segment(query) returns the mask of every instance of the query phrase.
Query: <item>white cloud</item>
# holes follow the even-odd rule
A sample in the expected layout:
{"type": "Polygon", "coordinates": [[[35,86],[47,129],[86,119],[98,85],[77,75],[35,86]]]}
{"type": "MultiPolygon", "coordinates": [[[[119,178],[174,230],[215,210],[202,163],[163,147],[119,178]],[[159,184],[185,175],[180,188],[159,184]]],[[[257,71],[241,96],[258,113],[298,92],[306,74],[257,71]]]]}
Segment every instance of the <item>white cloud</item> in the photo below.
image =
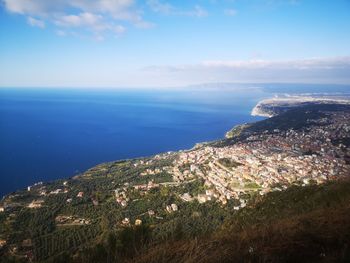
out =
{"type": "Polygon", "coordinates": [[[56,34],[59,36],[63,37],[67,36],[67,32],[63,30],[56,30],[56,34]]]}
{"type": "Polygon", "coordinates": [[[28,24],[34,27],[45,28],[45,22],[41,20],[33,18],[34,17],[28,17],[27,20],[28,24]]]}
{"type": "Polygon", "coordinates": [[[82,11],[87,12],[93,12],[110,14],[114,17],[118,19],[119,18],[123,20],[128,19],[133,19],[133,17],[138,17],[138,12],[134,8],[134,0],[1,0],[4,2],[6,9],[12,12],[22,14],[49,15],[49,14],[66,12],[70,9],[75,8],[82,11]]]}
{"type": "Polygon", "coordinates": [[[87,29],[95,34],[101,32],[113,34],[115,33],[120,34],[126,31],[126,25],[132,25],[141,28],[150,28],[153,24],[143,20],[141,11],[137,9],[136,5],[134,0],[1,0],[9,12],[16,13],[28,16],[28,23],[33,26],[43,27],[47,23],[51,23],[58,27],[56,31],[61,29],[70,27],[78,29],[87,29]]]}
{"type": "Polygon", "coordinates": [[[242,61],[232,60],[234,61],[224,60],[204,61],[199,65],[206,67],[213,68],[250,69],[268,68],[281,69],[297,69],[301,70],[312,69],[330,69],[337,68],[350,67],[350,57],[336,57],[332,58],[316,58],[297,60],[278,61],[264,60],[254,60],[242,61]]]}
{"type": "Polygon", "coordinates": [[[75,7],[82,10],[89,12],[94,12],[111,15],[114,19],[134,22],[138,22],[142,20],[142,18],[140,14],[141,12],[137,10],[134,0],[97,0],[93,1],[83,0],[71,0],[71,6],[75,7]]]}
{"type": "Polygon", "coordinates": [[[37,0],[3,0],[5,6],[8,11],[25,15],[41,15],[43,16],[48,14],[48,13],[61,11],[64,6],[65,6],[66,2],[65,0],[61,1],[57,1],[37,0]]]}
{"type": "Polygon", "coordinates": [[[199,17],[204,17],[208,16],[208,12],[205,9],[198,5],[196,5],[193,10],[190,11],[186,11],[182,13],[185,15],[199,17]]]}
{"type": "Polygon", "coordinates": [[[176,7],[167,2],[165,2],[158,0],[147,0],[147,4],[151,9],[153,12],[158,13],[165,15],[183,16],[204,17],[208,15],[208,12],[202,7],[198,5],[195,5],[192,9],[188,10],[183,10],[176,7]]]}
{"type": "Polygon", "coordinates": [[[250,60],[246,61],[232,60],[220,60],[204,61],[198,64],[182,65],[158,66],[145,67],[144,71],[151,75],[156,75],[164,79],[175,80],[181,85],[192,83],[219,82],[241,82],[254,83],[283,82],[306,83],[331,83],[350,84],[350,57],[333,57],[329,58],[316,58],[296,60],[277,61],[267,60],[250,60]]]}
{"type": "MultiPolygon", "coordinates": [[[[0,0],[4,5],[7,11],[23,15],[27,17],[27,21],[29,25],[43,28],[48,24],[52,24],[56,26],[55,31],[66,31],[67,27],[77,31],[67,35],[80,35],[90,32],[96,40],[96,35],[102,40],[102,33],[104,37],[111,34],[121,34],[126,31],[128,26],[133,26],[137,28],[147,29],[155,26],[154,23],[144,20],[142,11],[137,4],[136,0],[0,0]]],[[[158,0],[149,0],[145,3],[155,12],[170,15],[200,17],[208,16],[207,10],[196,4],[192,9],[184,10],[175,7],[169,3],[158,0]]]]}
{"type": "Polygon", "coordinates": [[[85,28],[89,30],[94,34],[93,39],[97,41],[103,41],[105,38],[103,33],[110,32],[114,34],[119,35],[125,32],[126,28],[121,25],[117,25],[111,22],[105,20],[102,15],[98,15],[91,13],[86,12],[75,15],[68,15],[58,16],[54,22],[55,25],[62,28],[85,28]]]}
{"type": "Polygon", "coordinates": [[[135,22],[134,24],[137,28],[146,29],[152,28],[156,26],[157,25],[151,22],[143,21],[139,21],[141,22],[135,22]]]}
{"type": "Polygon", "coordinates": [[[148,0],[147,3],[152,10],[157,13],[168,14],[169,14],[175,11],[175,7],[168,3],[162,2],[158,0],[148,0]]]}
{"type": "Polygon", "coordinates": [[[237,14],[237,10],[233,9],[225,9],[224,12],[225,15],[230,16],[235,16],[237,14]]]}
{"type": "Polygon", "coordinates": [[[103,27],[102,16],[93,14],[91,13],[80,13],[82,14],[74,15],[66,15],[59,17],[56,19],[55,24],[59,26],[66,27],[79,27],[84,26],[99,27],[103,27]]]}
{"type": "Polygon", "coordinates": [[[114,29],[114,32],[118,33],[116,34],[121,34],[125,32],[126,30],[127,29],[123,26],[119,25],[115,26],[114,25],[113,31],[114,29]]]}

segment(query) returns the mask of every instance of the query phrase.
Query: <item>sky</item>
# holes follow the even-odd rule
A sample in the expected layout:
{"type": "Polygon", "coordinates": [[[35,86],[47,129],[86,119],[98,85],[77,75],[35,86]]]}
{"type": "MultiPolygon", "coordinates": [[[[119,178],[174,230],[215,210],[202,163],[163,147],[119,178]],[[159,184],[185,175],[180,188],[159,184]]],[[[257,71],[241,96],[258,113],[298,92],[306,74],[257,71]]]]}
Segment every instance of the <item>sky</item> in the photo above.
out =
{"type": "Polygon", "coordinates": [[[186,0],[180,1],[156,0],[0,0],[0,87],[170,87],[191,85],[205,83],[311,83],[350,84],[350,0],[186,0]]]}

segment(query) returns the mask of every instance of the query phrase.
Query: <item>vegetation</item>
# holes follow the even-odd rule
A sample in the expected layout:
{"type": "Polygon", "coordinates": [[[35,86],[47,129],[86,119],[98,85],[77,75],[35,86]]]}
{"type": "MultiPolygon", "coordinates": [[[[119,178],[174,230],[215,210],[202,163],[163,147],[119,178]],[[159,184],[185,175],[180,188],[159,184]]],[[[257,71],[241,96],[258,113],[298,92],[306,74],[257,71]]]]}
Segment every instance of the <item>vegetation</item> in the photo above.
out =
{"type": "Polygon", "coordinates": [[[215,201],[200,204],[196,201],[185,203],[178,196],[186,192],[197,194],[204,192],[203,181],[199,180],[178,186],[159,186],[145,192],[134,189],[130,182],[134,185],[141,184],[146,184],[150,181],[156,182],[172,182],[172,177],[164,171],[158,173],[139,176],[147,169],[160,168],[170,164],[168,160],[154,160],[148,164],[146,158],[142,165],[134,166],[132,161],[125,161],[100,165],[73,179],[65,187],[63,179],[34,188],[30,191],[19,191],[8,197],[15,206],[4,213],[0,213],[0,239],[6,239],[8,243],[7,249],[15,252],[3,254],[5,250],[0,250],[1,260],[5,262],[10,261],[18,262],[29,258],[41,262],[69,262],[73,260],[79,262],[97,262],[95,258],[100,258],[101,262],[116,262],[121,258],[125,259],[136,255],[146,247],[166,241],[183,239],[203,235],[216,229],[230,213],[229,209],[224,209],[215,201]],[[48,193],[57,189],[62,189],[60,193],[46,195],[42,207],[31,209],[27,207],[28,203],[41,198],[39,193],[43,189],[48,193]],[[125,208],[116,202],[114,189],[124,189],[129,200],[125,208]],[[73,217],[72,221],[76,219],[85,220],[89,223],[58,224],[55,219],[61,216],[73,217]],[[166,211],[166,206],[174,203],[178,204],[180,210],[172,213],[166,211]],[[131,225],[122,225],[123,218],[129,218],[131,225]],[[136,219],[142,220],[142,224],[137,227],[134,223],[136,219]],[[80,191],[84,193],[82,197],[76,197],[80,191]],[[155,214],[149,215],[150,209],[155,214]],[[63,188],[69,190],[64,193],[63,188]],[[98,201],[95,205],[93,200],[98,201]]]}
{"type": "Polygon", "coordinates": [[[227,138],[231,138],[238,137],[243,131],[251,126],[251,124],[244,124],[240,125],[237,125],[231,129],[231,130],[226,133],[225,137],[227,138]]]}
{"type": "Polygon", "coordinates": [[[227,158],[222,158],[218,160],[219,163],[229,168],[235,168],[241,165],[242,165],[242,164],[231,159],[227,158]]]}
{"type": "MultiPolygon", "coordinates": [[[[347,262],[350,258],[349,244],[350,240],[350,181],[341,181],[320,185],[311,185],[306,187],[294,186],[282,192],[272,192],[265,196],[254,196],[248,207],[234,213],[230,202],[224,209],[214,202],[202,204],[196,202],[182,203],[177,213],[168,214],[164,210],[158,212],[165,220],[143,216],[143,225],[113,228],[116,223],[112,213],[103,210],[103,216],[95,223],[85,226],[63,227],[54,227],[52,223],[52,214],[44,209],[31,212],[27,211],[20,214],[15,222],[16,230],[31,224],[32,228],[27,228],[33,240],[35,259],[44,262],[202,262],[347,262]],[[41,226],[36,230],[36,224],[41,226]]],[[[176,197],[162,196],[160,189],[149,194],[151,202],[156,202],[158,197],[160,203],[176,202],[176,197]]],[[[147,207],[147,202],[129,205],[128,211],[119,212],[119,217],[142,211],[147,207]]],[[[2,262],[21,262],[20,258],[1,257],[2,262]]]]}
{"type": "Polygon", "coordinates": [[[257,199],[249,208],[242,210],[227,220],[217,232],[203,237],[166,243],[151,248],[129,261],[138,263],[145,262],[350,262],[350,250],[348,245],[350,241],[350,209],[349,205],[350,197],[350,181],[331,183],[321,186],[295,187],[283,192],[275,192],[271,193],[261,200],[257,199]]]}

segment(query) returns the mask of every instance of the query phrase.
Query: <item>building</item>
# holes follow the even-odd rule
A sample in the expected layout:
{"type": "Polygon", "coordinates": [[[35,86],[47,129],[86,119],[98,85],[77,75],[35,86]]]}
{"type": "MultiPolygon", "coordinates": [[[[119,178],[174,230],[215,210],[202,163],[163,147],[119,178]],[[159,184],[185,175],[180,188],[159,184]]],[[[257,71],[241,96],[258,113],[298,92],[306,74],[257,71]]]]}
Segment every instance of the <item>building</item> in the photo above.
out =
{"type": "Polygon", "coordinates": [[[177,211],[178,211],[178,206],[177,205],[173,203],[172,205],[171,203],[171,207],[174,212],[177,211]]]}
{"type": "Polygon", "coordinates": [[[44,200],[33,200],[28,206],[28,208],[40,208],[44,202],[44,200]]]}
{"type": "Polygon", "coordinates": [[[198,202],[201,203],[205,203],[207,200],[207,196],[202,194],[199,194],[197,197],[198,202]]]}
{"type": "Polygon", "coordinates": [[[130,219],[128,218],[124,218],[122,221],[122,225],[126,225],[124,226],[130,225],[130,219]]]}
{"type": "Polygon", "coordinates": [[[0,239],[0,249],[4,247],[7,243],[7,241],[2,239],[0,239]]]}
{"type": "Polygon", "coordinates": [[[172,209],[171,205],[167,205],[166,207],[166,211],[169,213],[173,212],[172,211],[172,209]]]}
{"type": "Polygon", "coordinates": [[[184,193],[184,194],[180,196],[181,199],[186,202],[189,202],[193,200],[192,196],[188,193],[184,193]]]}

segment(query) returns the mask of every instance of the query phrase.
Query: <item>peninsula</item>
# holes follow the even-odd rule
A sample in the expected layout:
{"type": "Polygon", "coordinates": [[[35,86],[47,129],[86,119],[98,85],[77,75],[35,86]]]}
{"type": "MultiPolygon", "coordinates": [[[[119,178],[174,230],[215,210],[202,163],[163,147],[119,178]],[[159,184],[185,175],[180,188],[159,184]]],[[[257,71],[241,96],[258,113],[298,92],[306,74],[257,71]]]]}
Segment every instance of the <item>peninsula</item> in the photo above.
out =
{"type": "Polygon", "coordinates": [[[272,117],[293,108],[298,107],[309,105],[326,104],[339,104],[350,105],[350,101],[349,97],[341,96],[331,96],[321,95],[317,96],[313,95],[314,96],[308,95],[284,95],[286,96],[277,97],[263,100],[258,103],[253,109],[251,113],[254,116],[272,117]]]}

